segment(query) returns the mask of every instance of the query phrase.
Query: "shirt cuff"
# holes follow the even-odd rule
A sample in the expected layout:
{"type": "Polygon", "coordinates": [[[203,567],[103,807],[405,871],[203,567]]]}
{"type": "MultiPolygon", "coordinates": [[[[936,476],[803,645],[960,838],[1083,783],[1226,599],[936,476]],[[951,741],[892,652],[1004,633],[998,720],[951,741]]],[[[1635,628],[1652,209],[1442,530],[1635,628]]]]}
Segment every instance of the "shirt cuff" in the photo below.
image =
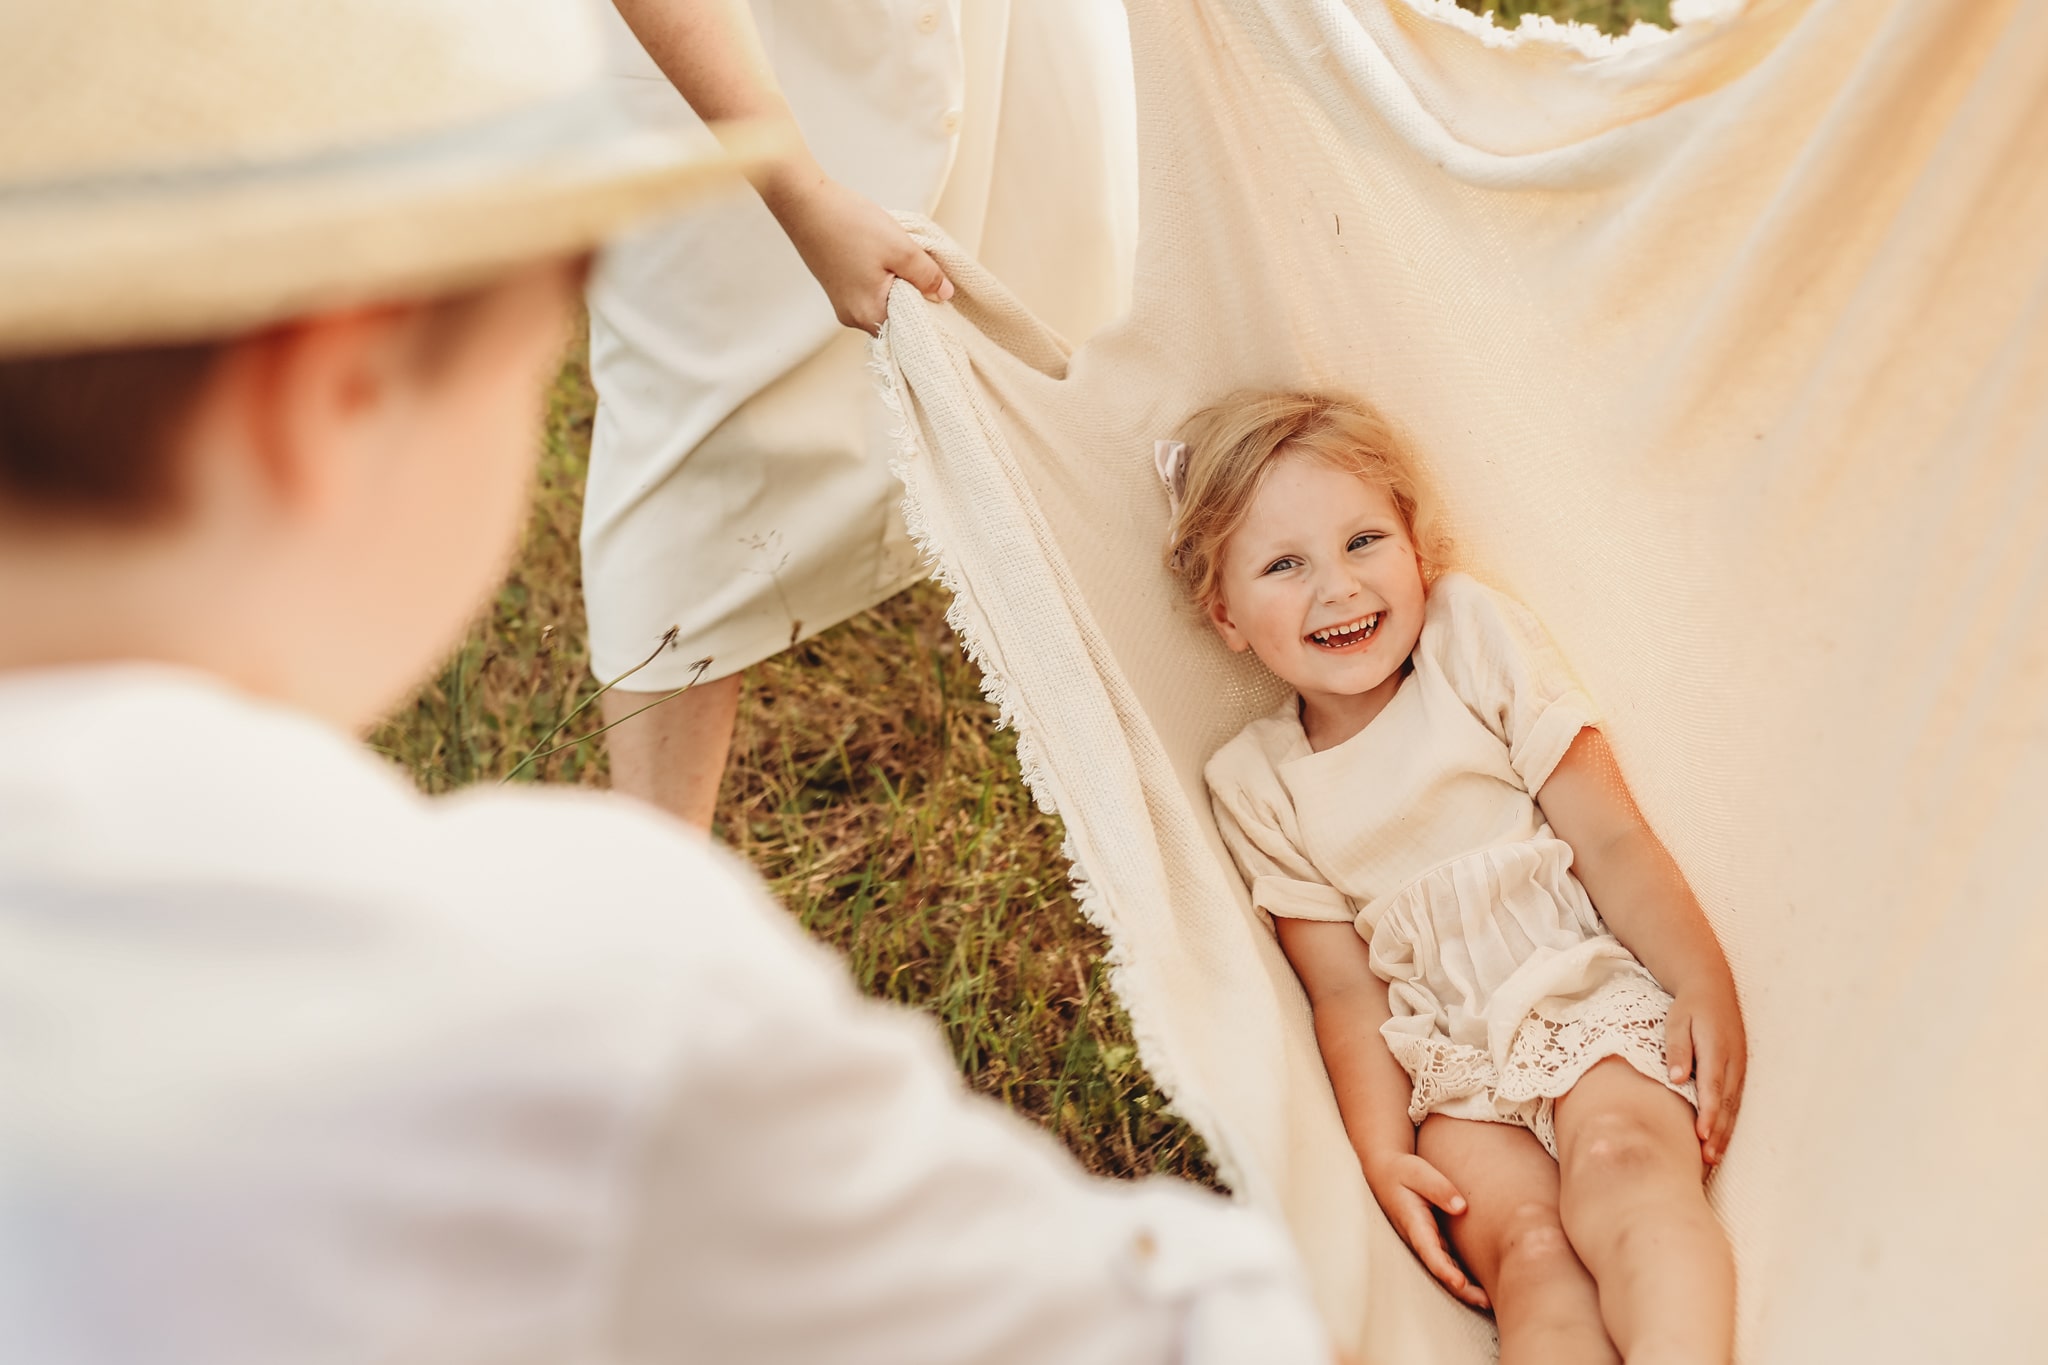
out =
{"type": "Polygon", "coordinates": [[[1575,689],[1558,697],[1548,705],[1510,756],[1511,764],[1529,794],[1534,797],[1550,777],[1582,729],[1599,725],[1599,716],[1590,699],[1582,691],[1575,689]]]}
{"type": "Polygon", "coordinates": [[[1349,899],[1333,887],[1323,884],[1276,876],[1259,876],[1252,883],[1252,897],[1256,906],[1271,915],[1283,918],[1350,923],[1355,922],[1356,914],[1349,899]]]}
{"type": "Polygon", "coordinates": [[[1124,1266],[1143,1298],[1180,1305],[1184,1316],[1177,1365],[1233,1365],[1250,1359],[1280,1365],[1327,1365],[1333,1350],[1310,1297],[1293,1245],[1277,1223],[1254,1208],[1191,1196],[1191,1191],[1156,1178],[1139,1186],[1143,1207],[1124,1266]]]}

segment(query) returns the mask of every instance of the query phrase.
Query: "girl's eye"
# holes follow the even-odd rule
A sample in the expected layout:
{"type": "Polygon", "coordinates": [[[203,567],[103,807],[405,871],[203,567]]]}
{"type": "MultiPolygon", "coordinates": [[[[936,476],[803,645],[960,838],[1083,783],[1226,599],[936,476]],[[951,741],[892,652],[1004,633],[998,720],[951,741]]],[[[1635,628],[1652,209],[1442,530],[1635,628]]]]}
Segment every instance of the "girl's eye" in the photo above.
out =
{"type": "Polygon", "coordinates": [[[1356,536],[1349,542],[1347,549],[1354,551],[1371,545],[1384,537],[1378,533],[1365,532],[1356,536]]]}
{"type": "Polygon", "coordinates": [[[1292,557],[1282,557],[1269,564],[1263,572],[1267,574],[1284,571],[1295,566],[1299,562],[1292,557]]]}

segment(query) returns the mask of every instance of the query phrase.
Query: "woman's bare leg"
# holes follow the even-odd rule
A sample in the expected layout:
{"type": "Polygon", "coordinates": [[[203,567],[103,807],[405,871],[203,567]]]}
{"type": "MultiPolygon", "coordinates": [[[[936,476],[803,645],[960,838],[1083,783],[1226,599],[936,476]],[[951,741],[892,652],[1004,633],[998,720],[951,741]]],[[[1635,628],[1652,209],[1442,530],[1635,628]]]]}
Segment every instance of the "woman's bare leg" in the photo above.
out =
{"type": "Polygon", "coordinates": [[[605,733],[613,788],[658,806],[699,829],[710,830],[736,721],[742,675],[737,673],[693,687],[663,702],[663,693],[609,691],[599,700],[606,724],[613,724],[655,702],[659,703],[605,733]]]}
{"type": "Polygon", "coordinates": [[[1445,1174],[1467,1199],[1467,1212],[1449,1221],[1452,1240],[1467,1269],[1489,1293],[1500,1329],[1500,1365],[1608,1365],[1619,1360],[1604,1329],[1595,1284],[1566,1237],[1560,1215],[1558,1167],[1531,1133],[1521,1127],[1431,1115],[1418,1133],[1418,1152],[1445,1174]]]}
{"type": "Polygon", "coordinates": [[[1726,1365],[1732,1354],[1735,1281],[1731,1249],[1703,1191],[1704,1170],[1692,1110],[1685,1100],[1615,1057],[1595,1065],[1555,1107],[1561,1174],[1561,1209],[1573,1246],[1598,1283],[1600,1306],[1609,1333],[1630,1365],[1662,1365],[1665,1361],[1726,1365]]]}

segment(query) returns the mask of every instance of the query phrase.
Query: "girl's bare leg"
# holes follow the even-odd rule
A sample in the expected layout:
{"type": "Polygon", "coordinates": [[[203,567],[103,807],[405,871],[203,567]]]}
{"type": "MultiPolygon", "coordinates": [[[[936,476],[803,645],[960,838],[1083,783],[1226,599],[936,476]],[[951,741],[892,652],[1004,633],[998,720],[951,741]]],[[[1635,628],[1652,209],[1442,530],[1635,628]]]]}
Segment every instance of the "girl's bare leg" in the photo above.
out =
{"type": "Polygon", "coordinates": [[[1604,1328],[1594,1282],[1566,1236],[1560,1216],[1558,1167],[1531,1133],[1521,1127],[1431,1115],[1419,1131],[1417,1152],[1443,1172],[1467,1199],[1467,1212],[1450,1220],[1451,1237],[1461,1259],[1491,1299],[1500,1330],[1500,1365],[1608,1365],[1619,1360],[1604,1328]]]}
{"type": "Polygon", "coordinates": [[[1615,1057],[1595,1065],[1555,1107],[1561,1175],[1561,1209],[1573,1246],[1598,1283],[1600,1308],[1609,1333],[1629,1365],[1662,1365],[1667,1362],[1727,1365],[1732,1355],[1735,1281],[1731,1249],[1703,1191],[1704,1170],[1691,1107],[1680,1097],[1615,1057]]]}

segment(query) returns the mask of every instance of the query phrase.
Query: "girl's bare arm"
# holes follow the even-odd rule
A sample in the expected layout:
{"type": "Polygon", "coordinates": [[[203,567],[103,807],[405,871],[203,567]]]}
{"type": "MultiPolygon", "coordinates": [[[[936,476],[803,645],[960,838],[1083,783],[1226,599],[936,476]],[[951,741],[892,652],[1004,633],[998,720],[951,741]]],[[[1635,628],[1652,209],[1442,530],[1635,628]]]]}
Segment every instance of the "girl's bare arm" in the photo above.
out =
{"type": "Polygon", "coordinates": [[[1406,1114],[1412,1085],[1380,1034],[1380,1026],[1390,1017],[1387,984],[1370,970],[1368,945],[1349,924],[1276,917],[1275,924],[1282,947],[1310,999],[1317,1039],[1351,1143],[1367,1167],[1377,1160],[1415,1151],[1415,1131],[1406,1114]]]}
{"type": "Polygon", "coordinates": [[[1675,1002],[1667,1030],[1667,1057],[1674,1079],[1695,1074],[1699,1091],[1699,1134],[1706,1160],[1716,1163],[1724,1152],[1739,1104],[1746,1070],[1746,1039],[1732,976],[1718,942],[1677,864],[1640,814],[1604,736],[1594,728],[1583,729],[1536,798],[1554,833],[1573,848],[1573,869],[1615,936],[1672,992],[1675,1002]]]}
{"type": "Polygon", "coordinates": [[[1391,1222],[1431,1272],[1461,1300],[1479,1309],[1489,1306],[1483,1290],[1465,1274],[1445,1245],[1431,1206],[1455,1215],[1464,1212],[1465,1201],[1450,1180],[1415,1152],[1415,1129],[1407,1117],[1412,1083],[1387,1046],[1379,1028],[1390,1016],[1387,984],[1371,971],[1368,946],[1351,924],[1275,918],[1280,943],[1310,999],[1319,1046],[1345,1128],[1377,1201],[1391,1222]]]}

